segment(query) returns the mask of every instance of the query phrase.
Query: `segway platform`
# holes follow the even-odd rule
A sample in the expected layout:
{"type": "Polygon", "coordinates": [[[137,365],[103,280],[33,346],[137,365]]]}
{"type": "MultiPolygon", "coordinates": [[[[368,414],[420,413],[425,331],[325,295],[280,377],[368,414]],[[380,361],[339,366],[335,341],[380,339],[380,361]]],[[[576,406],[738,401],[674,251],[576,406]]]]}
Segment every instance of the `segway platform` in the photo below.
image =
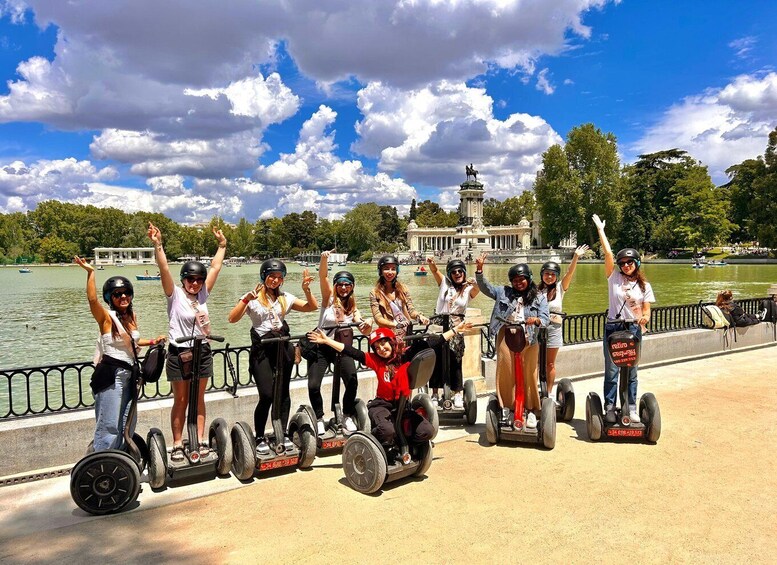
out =
{"type": "Polygon", "coordinates": [[[436,409],[438,418],[443,419],[464,419],[468,425],[473,425],[477,419],[477,397],[473,380],[466,380],[463,389],[464,404],[462,408],[455,408],[453,401],[453,394],[448,385],[444,386],[444,394],[436,409]]]}
{"type": "Polygon", "coordinates": [[[556,422],[556,409],[551,399],[547,398],[542,399],[541,415],[535,428],[527,428],[524,422],[516,422],[511,410],[508,417],[504,416],[496,396],[492,395],[487,406],[486,423],[486,430],[487,440],[492,444],[497,444],[502,441],[539,444],[549,449],[555,448],[556,422]]]}

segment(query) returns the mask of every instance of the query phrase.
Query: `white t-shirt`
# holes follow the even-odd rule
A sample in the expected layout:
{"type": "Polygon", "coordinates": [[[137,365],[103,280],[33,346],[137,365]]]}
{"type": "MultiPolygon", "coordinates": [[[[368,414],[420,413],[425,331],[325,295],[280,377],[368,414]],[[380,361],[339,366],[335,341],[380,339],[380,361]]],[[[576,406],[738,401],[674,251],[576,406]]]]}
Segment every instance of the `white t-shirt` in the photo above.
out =
{"type": "Polygon", "coordinates": [[[260,303],[257,299],[249,301],[247,307],[247,311],[252,323],[252,328],[260,337],[273,330],[281,329],[283,321],[297,299],[296,297],[287,292],[281,292],[278,300],[274,301],[268,296],[269,308],[260,303]],[[286,307],[283,309],[281,303],[280,297],[284,297],[286,307]]]}
{"type": "MultiPolygon", "coordinates": [[[[330,297],[329,301],[329,305],[325,307],[321,306],[318,328],[331,327],[339,323],[354,323],[354,315],[359,311],[356,309],[350,314],[346,314],[342,308],[339,308],[340,312],[340,317],[338,320],[338,316],[334,306],[334,297],[330,297]]],[[[331,337],[334,333],[334,330],[325,330],[325,333],[331,337]]]]}
{"type": "Polygon", "coordinates": [[[170,344],[179,347],[193,347],[193,341],[178,343],[174,340],[183,337],[205,335],[201,327],[195,320],[195,313],[208,315],[208,310],[206,302],[208,297],[208,292],[205,284],[203,284],[195,302],[190,300],[188,294],[179,286],[174,287],[172,295],[167,298],[168,302],[169,332],[170,344]]]}
{"type": "MultiPolygon", "coordinates": [[[[123,361],[130,364],[134,364],[135,357],[131,349],[131,341],[128,345],[129,340],[125,340],[126,331],[119,320],[115,311],[111,310],[109,312],[114,324],[119,329],[119,335],[114,339],[112,332],[100,335],[97,342],[97,347],[94,359],[96,365],[101,359],[104,354],[115,359],[123,361]]],[[[140,338],[140,333],[138,329],[135,329],[129,334],[136,343],[140,338]]]]}
{"type": "MultiPolygon", "coordinates": [[[[562,320],[559,316],[554,317],[554,314],[559,314],[563,313],[563,299],[564,291],[561,283],[557,283],[555,289],[556,290],[554,299],[552,301],[548,300],[548,306],[551,320],[550,321],[555,324],[562,324],[562,320]]],[[[547,297],[549,288],[546,288],[541,291],[547,297]]]]}
{"type": "Polygon", "coordinates": [[[440,287],[436,308],[436,314],[452,314],[464,317],[470,298],[471,285],[466,284],[464,285],[461,291],[457,290],[454,286],[449,284],[447,277],[443,277],[440,287]]]}
{"type": "Polygon", "coordinates": [[[646,282],[644,294],[636,281],[630,281],[619,272],[616,268],[608,279],[608,290],[609,300],[608,319],[615,319],[620,312],[620,318],[626,321],[638,321],[642,316],[642,306],[644,302],[652,303],[656,301],[650,284],[646,282]]]}

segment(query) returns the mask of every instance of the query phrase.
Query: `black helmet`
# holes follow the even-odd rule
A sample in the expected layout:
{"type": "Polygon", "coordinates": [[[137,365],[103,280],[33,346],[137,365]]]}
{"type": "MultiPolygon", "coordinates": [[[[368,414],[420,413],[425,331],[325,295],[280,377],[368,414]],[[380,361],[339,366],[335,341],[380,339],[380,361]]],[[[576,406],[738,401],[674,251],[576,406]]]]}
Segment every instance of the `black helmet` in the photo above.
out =
{"type": "Polygon", "coordinates": [[[285,278],[287,273],[287,269],[283,261],[276,259],[268,259],[263,262],[260,267],[260,278],[263,284],[270,273],[277,272],[281,273],[282,277],[285,278]]]}
{"type": "Polygon", "coordinates": [[[396,267],[397,274],[399,274],[400,264],[399,266],[399,261],[396,256],[392,255],[385,255],[379,259],[377,264],[378,274],[382,274],[382,270],[384,266],[394,264],[396,267]]]}
{"type": "Polygon", "coordinates": [[[447,263],[446,270],[446,274],[449,279],[451,278],[451,272],[456,269],[463,269],[466,278],[466,264],[462,260],[458,259],[452,259],[447,263]]]}
{"type": "Polygon", "coordinates": [[[343,280],[349,281],[351,285],[355,285],[355,279],[353,274],[348,271],[344,270],[343,271],[339,271],[333,276],[333,281],[336,285],[338,281],[343,280]]]}
{"type": "Polygon", "coordinates": [[[541,268],[540,273],[541,279],[546,271],[552,272],[556,274],[556,278],[560,276],[561,269],[559,264],[554,261],[548,261],[543,264],[541,268]]]}
{"type": "Polygon", "coordinates": [[[637,269],[639,269],[641,265],[641,258],[640,254],[636,249],[632,248],[624,248],[619,251],[615,257],[615,261],[620,271],[620,266],[619,264],[622,259],[634,259],[637,269]]]}
{"type": "Polygon", "coordinates": [[[182,280],[187,277],[199,277],[204,279],[207,278],[207,269],[203,263],[196,261],[187,261],[181,268],[180,275],[180,279],[182,280]]]}
{"type": "Polygon", "coordinates": [[[134,289],[132,283],[126,278],[122,276],[113,276],[108,278],[103,285],[103,297],[105,302],[112,308],[113,308],[111,297],[112,292],[117,289],[124,288],[128,290],[131,298],[134,298],[134,289]]]}
{"type": "Polygon", "coordinates": [[[527,263],[520,263],[522,264],[517,264],[511,267],[508,272],[508,279],[511,283],[516,276],[521,276],[526,277],[531,283],[532,277],[532,273],[527,263]]]}

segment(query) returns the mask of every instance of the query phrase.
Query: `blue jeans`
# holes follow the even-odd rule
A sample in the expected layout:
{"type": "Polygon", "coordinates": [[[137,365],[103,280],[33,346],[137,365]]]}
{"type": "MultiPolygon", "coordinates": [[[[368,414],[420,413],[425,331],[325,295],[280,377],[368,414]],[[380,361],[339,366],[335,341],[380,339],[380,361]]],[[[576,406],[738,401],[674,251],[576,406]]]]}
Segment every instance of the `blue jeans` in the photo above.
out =
{"type": "MultiPolygon", "coordinates": [[[[615,405],[618,392],[618,381],[620,368],[614,364],[610,356],[607,343],[610,335],[616,331],[621,330],[621,323],[606,323],[603,344],[605,363],[604,388],[605,406],[615,405]]],[[[636,405],[637,389],[637,366],[629,367],[628,390],[628,401],[629,405],[636,405]]],[[[641,340],[641,326],[635,322],[629,323],[627,321],[625,329],[637,338],[641,340]]]]}
{"type": "MultiPolygon", "coordinates": [[[[130,407],[130,402],[133,396],[131,371],[117,367],[115,383],[110,387],[96,394],[95,399],[95,406],[96,426],[94,436],[94,451],[110,449],[122,449],[124,445],[123,431],[127,423],[130,407]]],[[[130,424],[130,435],[134,432],[135,420],[130,424]]]]}

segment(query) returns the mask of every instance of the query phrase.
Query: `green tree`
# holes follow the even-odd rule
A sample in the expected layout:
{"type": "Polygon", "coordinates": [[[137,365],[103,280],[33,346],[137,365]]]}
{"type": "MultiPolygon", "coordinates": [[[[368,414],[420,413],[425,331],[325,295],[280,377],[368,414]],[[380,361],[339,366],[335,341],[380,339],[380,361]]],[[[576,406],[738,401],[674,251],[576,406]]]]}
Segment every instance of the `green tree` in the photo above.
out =
{"type": "Polygon", "coordinates": [[[554,145],[543,153],[543,168],[538,172],[534,186],[538,209],[542,217],[541,234],[543,241],[548,245],[558,246],[559,242],[569,236],[576,228],[583,214],[581,190],[577,173],[569,165],[566,154],[560,145],[554,145]]]}
{"type": "Polygon", "coordinates": [[[416,199],[412,199],[409,210],[408,220],[415,220],[417,216],[417,210],[416,199]]]}
{"type": "Polygon", "coordinates": [[[499,201],[493,198],[489,198],[484,201],[483,208],[483,218],[484,224],[488,226],[505,225],[512,225],[517,224],[524,218],[531,219],[535,208],[535,200],[533,191],[526,190],[516,197],[509,197],[503,201],[499,201]]]}
{"type": "Polygon", "coordinates": [[[244,218],[241,218],[236,227],[231,232],[228,242],[228,255],[235,256],[251,257],[254,253],[255,248],[254,237],[254,226],[244,218]]]}
{"type": "Polygon", "coordinates": [[[404,240],[406,235],[403,232],[401,223],[396,208],[393,206],[384,205],[379,207],[381,216],[381,221],[378,227],[378,235],[381,241],[387,244],[394,244],[404,240]]]}
{"type": "Polygon", "coordinates": [[[39,252],[44,262],[54,263],[63,262],[71,262],[74,256],[78,254],[79,250],[77,244],[67,241],[56,235],[50,235],[45,237],[40,241],[39,252]]]}
{"type": "Polygon", "coordinates": [[[381,214],[380,207],[374,203],[364,203],[356,205],[351,211],[346,213],[343,219],[343,226],[342,233],[350,253],[355,256],[359,256],[366,251],[377,248],[380,242],[376,227],[380,224],[381,218],[381,214]]]}
{"type": "Polygon", "coordinates": [[[416,221],[419,227],[454,227],[458,225],[459,221],[459,216],[457,211],[447,213],[437,203],[430,200],[424,200],[417,205],[417,212],[416,221]]]}

